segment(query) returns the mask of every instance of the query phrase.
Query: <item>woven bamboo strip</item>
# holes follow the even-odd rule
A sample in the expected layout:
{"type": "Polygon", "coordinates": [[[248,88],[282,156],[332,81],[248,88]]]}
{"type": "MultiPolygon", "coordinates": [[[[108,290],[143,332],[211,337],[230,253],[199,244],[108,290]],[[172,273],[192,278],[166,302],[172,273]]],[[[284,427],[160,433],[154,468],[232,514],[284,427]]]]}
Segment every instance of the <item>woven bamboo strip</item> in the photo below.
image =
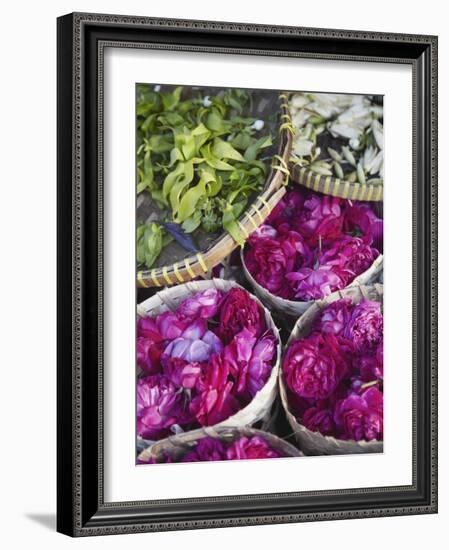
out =
{"type": "Polygon", "coordinates": [[[353,200],[376,201],[383,201],[383,184],[361,184],[357,182],[351,182],[337,179],[332,176],[325,176],[318,174],[292,161],[289,166],[291,180],[306,187],[322,193],[342,198],[348,198],[353,200]]]}

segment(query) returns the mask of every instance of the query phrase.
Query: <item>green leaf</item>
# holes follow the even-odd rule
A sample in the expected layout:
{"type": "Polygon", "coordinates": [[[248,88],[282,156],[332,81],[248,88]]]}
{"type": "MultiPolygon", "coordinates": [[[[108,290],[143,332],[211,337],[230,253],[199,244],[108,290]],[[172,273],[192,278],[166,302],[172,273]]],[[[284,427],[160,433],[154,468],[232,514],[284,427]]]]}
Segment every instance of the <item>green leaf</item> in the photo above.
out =
{"type": "Polygon", "coordinates": [[[197,209],[196,208],[195,212],[182,223],[182,229],[183,229],[185,233],[191,233],[196,229],[198,228],[201,222],[201,211],[197,209]]]}
{"type": "Polygon", "coordinates": [[[161,94],[164,109],[168,111],[172,111],[178,104],[182,93],[183,87],[179,86],[171,93],[161,94]]]}
{"type": "Polygon", "coordinates": [[[208,129],[218,133],[224,133],[228,131],[230,124],[228,121],[224,121],[222,117],[216,112],[211,112],[208,116],[206,121],[206,125],[208,129]]]}
{"type": "Polygon", "coordinates": [[[175,216],[175,221],[178,223],[182,223],[194,213],[196,205],[199,200],[202,196],[206,195],[206,186],[204,180],[201,178],[197,185],[191,188],[185,193],[180,202],[178,210],[175,216]]]}
{"type": "Polygon", "coordinates": [[[213,155],[219,159],[230,159],[238,161],[244,161],[243,157],[230,143],[223,140],[219,138],[215,138],[213,144],[211,151],[213,155]]]}
{"type": "Polygon", "coordinates": [[[170,192],[170,202],[172,210],[174,215],[176,215],[180,204],[180,198],[182,193],[190,184],[193,180],[194,176],[193,162],[189,161],[184,163],[178,163],[181,167],[181,172],[176,181],[173,185],[170,192]]]}
{"type": "Polygon", "coordinates": [[[227,203],[225,208],[223,212],[223,226],[224,228],[240,246],[244,246],[244,239],[241,231],[236,221],[234,214],[233,209],[231,204],[227,203]]]}
{"type": "Polygon", "coordinates": [[[139,264],[144,264],[149,268],[153,265],[162,250],[163,244],[163,229],[155,223],[153,223],[149,225],[143,224],[137,228],[137,237],[138,241],[137,246],[137,260],[139,264]]]}
{"type": "Polygon", "coordinates": [[[247,148],[245,152],[244,157],[246,161],[253,161],[256,159],[260,149],[268,147],[272,145],[272,139],[270,134],[261,138],[247,148]]]}

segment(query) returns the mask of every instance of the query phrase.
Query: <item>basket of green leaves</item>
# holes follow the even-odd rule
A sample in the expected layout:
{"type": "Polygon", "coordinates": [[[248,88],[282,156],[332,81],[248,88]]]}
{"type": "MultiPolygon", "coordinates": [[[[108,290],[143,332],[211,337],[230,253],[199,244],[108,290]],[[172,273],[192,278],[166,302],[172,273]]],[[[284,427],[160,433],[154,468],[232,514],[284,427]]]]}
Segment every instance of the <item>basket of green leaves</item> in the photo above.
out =
{"type": "Polygon", "coordinates": [[[205,276],[249,236],[263,221],[284,194],[292,137],[287,96],[276,91],[208,88],[138,84],[137,89],[137,284],[142,287],[163,286],[187,281],[200,276],[205,276]]]}

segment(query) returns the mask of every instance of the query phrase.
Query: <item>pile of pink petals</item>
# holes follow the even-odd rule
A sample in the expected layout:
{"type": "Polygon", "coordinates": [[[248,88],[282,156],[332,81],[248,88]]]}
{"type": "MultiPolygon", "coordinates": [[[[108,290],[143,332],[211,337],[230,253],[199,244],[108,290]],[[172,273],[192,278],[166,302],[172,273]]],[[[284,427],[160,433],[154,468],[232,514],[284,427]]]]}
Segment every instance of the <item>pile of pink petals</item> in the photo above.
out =
{"type": "Polygon", "coordinates": [[[379,255],[382,247],[383,231],[383,221],[377,217],[369,203],[355,202],[334,197],[297,189],[287,193],[276,206],[263,225],[250,235],[244,254],[245,265],[257,283],[274,295],[288,300],[308,301],[320,299],[337,290],[343,289],[359,275],[367,270],[379,255]]]}
{"type": "MultiPolygon", "coordinates": [[[[250,459],[277,458],[286,456],[278,450],[271,447],[264,438],[258,435],[251,436],[242,436],[231,442],[227,442],[207,436],[198,441],[194,449],[186,453],[178,462],[220,461],[250,459]]],[[[158,460],[153,458],[145,463],[171,463],[176,461],[166,454],[163,458],[158,460]]]]}
{"type": "Polygon", "coordinates": [[[267,327],[263,309],[245,289],[235,288],[223,293],[215,288],[210,288],[190,296],[180,303],[176,311],[167,311],[156,316],[139,319],[137,329],[137,362],[140,372],[137,382],[137,432],[140,437],[150,440],[157,440],[172,434],[204,426],[214,425],[228,418],[246,406],[267,381],[277,357],[277,340],[272,330],[267,327]]]}
{"type": "Polygon", "coordinates": [[[366,300],[354,306],[350,299],[346,298],[334,302],[320,312],[309,335],[305,338],[292,341],[283,359],[283,375],[287,385],[289,406],[302,424],[310,430],[345,440],[383,440],[383,318],[380,302],[366,300]]]}

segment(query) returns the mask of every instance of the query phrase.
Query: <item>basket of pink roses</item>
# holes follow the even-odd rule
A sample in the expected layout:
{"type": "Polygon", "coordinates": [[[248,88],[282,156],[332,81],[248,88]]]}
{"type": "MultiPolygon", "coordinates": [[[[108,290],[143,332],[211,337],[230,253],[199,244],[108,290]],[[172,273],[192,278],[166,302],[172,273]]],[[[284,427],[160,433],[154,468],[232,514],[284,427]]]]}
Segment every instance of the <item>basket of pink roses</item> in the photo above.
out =
{"type": "Polygon", "coordinates": [[[263,225],[253,232],[241,252],[242,263],[246,277],[263,303],[275,311],[297,318],[308,309],[313,302],[324,298],[333,292],[350,286],[372,284],[381,273],[383,264],[383,220],[376,215],[372,204],[352,201],[316,193],[308,190],[295,189],[288,192],[275,207],[263,225]]]}
{"type": "Polygon", "coordinates": [[[301,452],[288,442],[271,433],[246,427],[238,428],[218,427],[214,428],[206,428],[175,435],[155,443],[140,453],[137,462],[150,464],[159,463],[218,461],[291,457],[304,456],[301,452]]]}
{"type": "Polygon", "coordinates": [[[281,400],[288,420],[300,449],[309,455],[366,453],[383,452],[383,320],[382,307],[383,285],[355,287],[334,293],[323,300],[315,302],[297,322],[287,343],[279,379],[281,400]]]}
{"type": "Polygon", "coordinates": [[[138,305],[137,342],[137,417],[138,450],[141,450],[156,441],[178,434],[208,427],[245,427],[259,423],[263,426],[270,421],[271,409],[277,393],[277,382],[281,352],[279,334],[267,309],[253,296],[234,282],[218,279],[195,281],[164,289],[138,305]]]}

